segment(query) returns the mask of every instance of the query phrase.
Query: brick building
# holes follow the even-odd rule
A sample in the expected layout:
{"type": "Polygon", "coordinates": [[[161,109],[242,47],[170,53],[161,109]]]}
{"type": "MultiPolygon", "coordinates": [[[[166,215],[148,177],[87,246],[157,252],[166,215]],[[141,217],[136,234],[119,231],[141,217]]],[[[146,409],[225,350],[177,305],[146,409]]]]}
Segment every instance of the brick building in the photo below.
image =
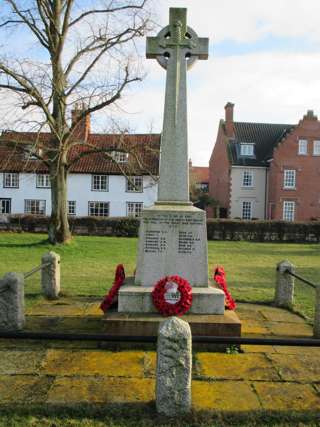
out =
{"type": "Polygon", "coordinates": [[[225,119],[220,121],[217,138],[209,163],[209,194],[218,201],[220,206],[220,216],[234,218],[250,219],[255,218],[294,221],[306,221],[320,218],[320,122],[311,110],[296,125],[290,124],[277,124],[242,122],[236,122],[233,117],[234,109],[234,104],[228,102],[225,108],[225,119]]]}

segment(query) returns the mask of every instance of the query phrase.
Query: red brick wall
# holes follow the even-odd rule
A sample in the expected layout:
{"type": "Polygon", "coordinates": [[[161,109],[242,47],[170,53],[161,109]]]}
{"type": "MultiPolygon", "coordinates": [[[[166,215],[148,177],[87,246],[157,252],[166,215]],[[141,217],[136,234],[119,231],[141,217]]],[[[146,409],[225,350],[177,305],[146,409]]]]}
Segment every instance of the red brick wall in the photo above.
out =
{"type": "Polygon", "coordinates": [[[283,219],[283,200],[289,200],[295,201],[295,220],[300,221],[316,218],[320,219],[320,156],[313,156],[313,140],[320,140],[320,122],[310,113],[300,121],[298,126],[274,149],[273,160],[270,165],[269,176],[267,217],[270,219],[283,219]],[[284,174],[284,169],[296,169],[296,190],[283,189],[284,174]],[[308,155],[298,155],[298,139],[303,139],[308,140],[308,155]]]}
{"type": "Polygon", "coordinates": [[[219,203],[220,207],[229,208],[230,196],[229,197],[230,189],[230,180],[229,171],[230,165],[229,160],[227,155],[226,144],[227,138],[226,138],[223,126],[223,120],[221,120],[219,126],[217,138],[209,163],[209,192],[210,196],[214,197],[219,203]]]}

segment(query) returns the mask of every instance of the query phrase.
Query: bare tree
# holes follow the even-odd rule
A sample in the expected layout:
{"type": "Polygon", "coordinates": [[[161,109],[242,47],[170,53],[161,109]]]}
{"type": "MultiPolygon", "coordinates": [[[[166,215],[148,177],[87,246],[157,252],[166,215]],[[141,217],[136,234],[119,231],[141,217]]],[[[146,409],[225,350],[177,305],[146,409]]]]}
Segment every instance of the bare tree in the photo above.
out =
{"type": "MultiPolygon", "coordinates": [[[[49,241],[54,244],[68,241],[71,237],[67,215],[67,178],[70,168],[82,157],[101,151],[108,151],[108,147],[100,147],[87,143],[87,150],[76,150],[77,146],[82,145],[84,141],[79,141],[78,132],[84,121],[93,113],[115,104],[124,92],[128,85],[141,79],[139,67],[132,59],[135,54],[135,41],[144,35],[147,29],[149,20],[146,4],[147,0],[94,0],[90,1],[74,0],[2,0],[0,8],[0,29],[8,38],[15,31],[21,39],[32,40],[33,57],[24,58],[20,48],[16,54],[7,53],[4,45],[0,57],[0,89],[3,97],[12,92],[19,100],[20,108],[34,118],[39,138],[35,138],[32,150],[34,155],[44,162],[50,174],[52,207],[49,229],[49,241]],[[77,116],[70,122],[70,110],[81,101],[77,116]],[[42,139],[40,131],[47,129],[50,136],[42,139]]],[[[21,137],[15,139],[15,134],[11,132],[6,135],[18,149],[23,151],[30,148],[21,137]]],[[[119,150],[127,151],[128,147],[122,145],[119,150]]]]}

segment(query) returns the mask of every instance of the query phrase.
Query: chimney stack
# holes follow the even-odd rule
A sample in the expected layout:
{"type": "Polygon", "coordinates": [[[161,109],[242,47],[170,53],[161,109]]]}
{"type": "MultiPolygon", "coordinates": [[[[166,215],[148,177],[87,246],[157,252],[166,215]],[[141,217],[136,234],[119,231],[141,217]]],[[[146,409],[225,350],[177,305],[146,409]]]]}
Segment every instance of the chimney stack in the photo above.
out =
{"type": "MultiPolygon", "coordinates": [[[[78,122],[76,126],[73,130],[73,136],[75,139],[80,140],[86,142],[90,133],[91,127],[90,115],[88,114],[78,122]]],[[[86,105],[82,104],[83,105],[76,104],[74,109],[73,109],[71,113],[72,117],[72,126],[74,126],[79,116],[84,110],[86,105]]]]}
{"type": "Polygon", "coordinates": [[[234,125],[233,116],[234,104],[230,102],[228,102],[225,107],[225,130],[227,137],[231,137],[230,138],[235,136],[234,131],[234,125]]]}

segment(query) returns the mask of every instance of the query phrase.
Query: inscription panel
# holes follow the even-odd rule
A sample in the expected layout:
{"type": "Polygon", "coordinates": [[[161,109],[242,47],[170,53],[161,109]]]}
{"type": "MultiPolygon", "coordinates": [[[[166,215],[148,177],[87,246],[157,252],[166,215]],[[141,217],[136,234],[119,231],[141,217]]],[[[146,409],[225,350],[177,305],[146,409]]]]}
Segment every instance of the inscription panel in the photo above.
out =
{"type": "Polygon", "coordinates": [[[152,286],[160,279],[168,275],[178,275],[188,280],[192,286],[208,286],[207,236],[206,229],[206,219],[205,212],[191,206],[184,211],[168,211],[164,210],[160,211],[157,208],[144,211],[141,220],[139,243],[139,252],[135,282],[136,284],[146,286],[152,286]]]}

